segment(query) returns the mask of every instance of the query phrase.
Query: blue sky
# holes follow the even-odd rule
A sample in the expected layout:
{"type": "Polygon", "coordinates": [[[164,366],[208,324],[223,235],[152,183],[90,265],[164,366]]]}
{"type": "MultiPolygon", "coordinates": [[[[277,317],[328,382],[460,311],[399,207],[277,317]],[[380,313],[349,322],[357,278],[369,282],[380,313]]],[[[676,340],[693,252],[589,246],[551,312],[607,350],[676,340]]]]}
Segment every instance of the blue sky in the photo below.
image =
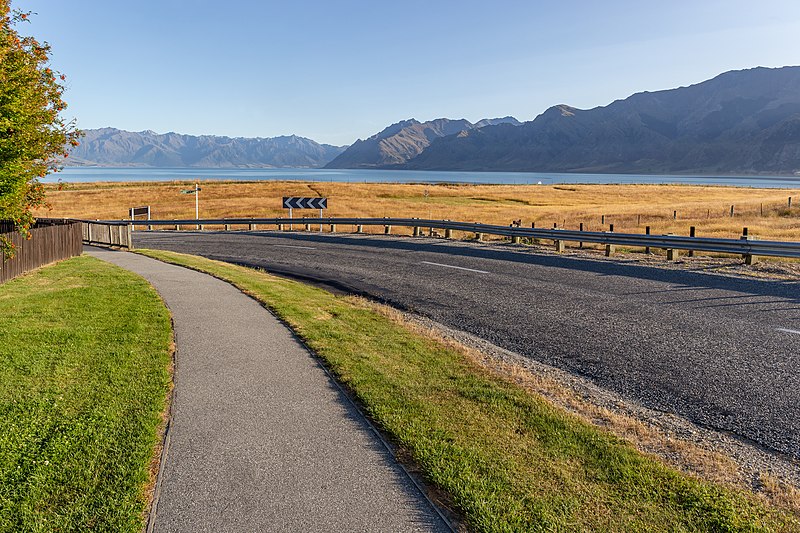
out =
{"type": "Polygon", "coordinates": [[[38,13],[19,31],[47,41],[53,46],[53,67],[67,75],[67,117],[76,117],[81,128],[111,126],[129,130],[262,137],[295,134],[332,144],[347,145],[402,119],[465,118],[469,120],[510,115],[529,121],[550,106],[563,103],[582,108],[601,106],[639,91],[665,89],[696,83],[732,69],[800,64],[800,2],[794,1],[573,1],[441,0],[371,1],[139,0],[130,3],[107,0],[13,0],[12,6],[38,13]]]}

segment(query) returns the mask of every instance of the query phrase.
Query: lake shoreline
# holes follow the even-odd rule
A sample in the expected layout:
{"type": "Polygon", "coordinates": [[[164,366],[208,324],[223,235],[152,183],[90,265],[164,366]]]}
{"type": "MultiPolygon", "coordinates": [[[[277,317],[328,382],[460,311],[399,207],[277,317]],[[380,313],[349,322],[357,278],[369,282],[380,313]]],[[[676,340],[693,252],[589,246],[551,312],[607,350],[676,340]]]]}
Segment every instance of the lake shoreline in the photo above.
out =
{"type": "Polygon", "coordinates": [[[760,175],[641,174],[614,173],[610,174],[567,173],[426,171],[356,169],[266,168],[106,167],[83,167],[65,167],[62,171],[45,177],[42,183],[139,182],[209,181],[289,181],[359,183],[476,184],[518,185],[597,184],[667,184],[712,185],[759,188],[800,188],[800,176],[760,175]]]}

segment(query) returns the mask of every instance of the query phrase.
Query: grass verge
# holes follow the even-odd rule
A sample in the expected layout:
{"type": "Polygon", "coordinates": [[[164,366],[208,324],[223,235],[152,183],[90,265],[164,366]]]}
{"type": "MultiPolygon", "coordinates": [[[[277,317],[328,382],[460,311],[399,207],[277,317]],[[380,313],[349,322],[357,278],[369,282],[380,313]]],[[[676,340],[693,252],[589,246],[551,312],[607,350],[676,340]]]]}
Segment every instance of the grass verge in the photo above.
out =
{"type": "Polygon", "coordinates": [[[0,286],[0,531],[142,531],[147,489],[152,480],[151,463],[171,381],[170,376],[172,335],[169,313],[154,290],[143,278],[85,255],[49,266],[0,286]]]}
{"type": "Polygon", "coordinates": [[[351,297],[338,297],[316,288],[250,269],[171,252],[141,251],[144,255],[203,271],[228,281],[265,304],[294,329],[362,403],[367,412],[421,468],[428,480],[448,494],[471,528],[481,531],[765,531],[796,530],[800,525],[790,513],[767,506],[756,497],[684,475],[633,449],[629,444],[558,409],[540,397],[484,369],[454,349],[420,335],[375,311],[368,303],[351,297]]]}

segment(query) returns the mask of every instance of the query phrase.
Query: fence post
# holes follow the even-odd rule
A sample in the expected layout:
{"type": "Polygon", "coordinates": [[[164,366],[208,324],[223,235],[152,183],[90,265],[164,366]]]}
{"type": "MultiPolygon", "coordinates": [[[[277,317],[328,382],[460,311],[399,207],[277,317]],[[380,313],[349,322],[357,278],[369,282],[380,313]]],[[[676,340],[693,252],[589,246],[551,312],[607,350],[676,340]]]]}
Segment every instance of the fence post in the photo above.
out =
{"type": "Polygon", "coordinates": [[[734,205],[731,205],[730,210],[730,217],[734,217],[734,205]]]}

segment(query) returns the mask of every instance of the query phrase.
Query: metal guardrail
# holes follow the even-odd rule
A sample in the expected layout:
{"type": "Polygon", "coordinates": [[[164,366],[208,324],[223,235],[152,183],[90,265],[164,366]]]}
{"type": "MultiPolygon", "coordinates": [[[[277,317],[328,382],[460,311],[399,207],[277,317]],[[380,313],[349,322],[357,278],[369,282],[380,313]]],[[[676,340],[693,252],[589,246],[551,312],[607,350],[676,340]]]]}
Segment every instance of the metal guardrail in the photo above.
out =
{"type": "MultiPolygon", "coordinates": [[[[607,245],[606,254],[612,253],[614,245],[664,249],[668,251],[685,250],[740,254],[751,260],[755,256],[767,256],[791,258],[800,258],[800,242],[758,240],[752,237],[737,239],[707,238],[672,235],[653,235],[607,232],[596,232],[558,229],[528,228],[461,222],[407,218],[284,218],[238,218],[129,221],[81,221],[91,225],[130,226],[144,226],[201,227],[211,225],[223,226],[227,229],[235,225],[245,225],[253,231],[260,225],[273,225],[282,230],[289,225],[330,225],[333,231],[337,225],[352,225],[360,229],[364,226],[385,226],[385,233],[390,233],[392,226],[415,228],[414,234],[418,236],[420,227],[445,230],[445,236],[450,237],[452,231],[475,233],[478,238],[485,234],[509,237],[514,241],[520,238],[528,238],[554,241],[557,249],[562,251],[564,242],[594,243],[607,245]]],[[[130,239],[126,244],[130,247],[130,239]]]]}

